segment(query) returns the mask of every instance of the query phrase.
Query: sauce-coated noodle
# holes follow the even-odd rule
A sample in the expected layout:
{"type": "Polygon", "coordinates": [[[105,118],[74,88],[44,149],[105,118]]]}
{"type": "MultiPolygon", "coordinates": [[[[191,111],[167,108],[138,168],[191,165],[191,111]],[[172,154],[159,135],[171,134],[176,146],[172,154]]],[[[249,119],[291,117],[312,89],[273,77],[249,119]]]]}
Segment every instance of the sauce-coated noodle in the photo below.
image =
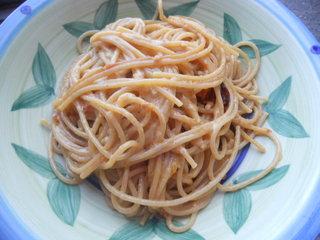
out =
{"type": "Polygon", "coordinates": [[[249,42],[241,42],[233,47],[197,21],[190,18],[178,16],[164,17],[161,0],[159,0],[157,12],[160,20],[150,20],[146,21],[136,18],[125,18],[109,25],[100,31],[86,32],[79,40],[77,45],[81,54],[66,74],[59,98],[54,103],[54,110],[51,127],[52,132],[50,152],[50,162],[54,171],[61,180],[69,184],[77,184],[92,174],[97,176],[109,202],[119,212],[129,217],[138,216],[143,224],[157,213],[165,218],[168,228],[175,232],[182,232],[187,230],[193,225],[200,210],[207,206],[216,190],[234,191],[244,187],[260,179],[270,172],[281,159],[281,147],[277,139],[268,129],[261,127],[267,117],[261,106],[262,98],[258,96],[258,86],[256,79],[260,64],[260,55],[256,46],[249,42]],[[249,141],[261,152],[266,152],[265,148],[253,138],[258,135],[268,137],[275,143],[276,149],[274,159],[265,170],[253,178],[236,185],[221,185],[220,183],[232,165],[236,155],[249,141]],[[62,175],[54,162],[54,154],[61,154],[65,159],[69,177],[62,175]],[[240,49],[241,45],[249,47],[255,52],[256,57],[253,61],[240,49]],[[176,226],[172,220],[178,217],[191,217],[185,226],[176,226]],[[90,36],[90,48],[82,54],[82,42],[86,36],[90,36]]]}

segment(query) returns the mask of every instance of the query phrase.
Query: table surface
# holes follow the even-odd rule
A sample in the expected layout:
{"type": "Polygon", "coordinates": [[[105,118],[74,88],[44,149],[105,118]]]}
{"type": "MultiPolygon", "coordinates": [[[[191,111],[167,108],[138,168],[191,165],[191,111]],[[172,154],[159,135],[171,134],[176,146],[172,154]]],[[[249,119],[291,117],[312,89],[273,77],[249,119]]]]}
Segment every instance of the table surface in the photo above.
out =
{"type": "Polygon", "coordinates": [[[319,42],[320,40],[320,0],[279,0],[282,2],[304,22],[304,23],[315,36],[318,40],[319,42]]]}
{"type": "MultiPolygon", "coordinates": [[[[320,42],[320,0],[278,0],[287,6],[293,13],[299,17],[320,42]]],[[[0,23],[20,4],[25,1],[15,0],[0,0],[0,23]]],[[[320,235],[319,237],[315,240],[320,240],[320,235]]]]}

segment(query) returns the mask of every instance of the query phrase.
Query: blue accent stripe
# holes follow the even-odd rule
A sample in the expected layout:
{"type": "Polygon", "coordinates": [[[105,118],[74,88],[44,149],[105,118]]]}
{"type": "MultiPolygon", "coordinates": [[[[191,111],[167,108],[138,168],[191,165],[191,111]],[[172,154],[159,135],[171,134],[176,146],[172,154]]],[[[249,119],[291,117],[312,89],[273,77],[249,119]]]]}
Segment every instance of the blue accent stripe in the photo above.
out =
{"type": "Polygon", "coordinates": [[[0,191],[0,240],[34,240],[39,239],[29,228],[24,224],[20,218],[14,211],[0,191]]]}
{"type": "Polygon", "coordinates": [[[250,144],[247,144],[237,155],[235,161],[230,169],[227,173],[225,177],[221,182],[221,184],[225,183],[237,170],[238,169],[245,158],[249,150],[250,146],[250,144]]]}
{"type": "MultiPolygon", "coordinates": [[[[18,34],[30,20],[40,12],[44,8],[50,3],[54,0],[28,0],[15,10],[0,26],[0,60],[5,53],[12,42],[18,34]],[[32,13],[29,15],[25,15],[20,12],[20,8],[27,5],[32,8],[32,13]]],[[[15,212],[6,199],[4,195],[0,192],[0,240],[36,240],[40,238],[33,233],[22,220],[15,212]]]]}

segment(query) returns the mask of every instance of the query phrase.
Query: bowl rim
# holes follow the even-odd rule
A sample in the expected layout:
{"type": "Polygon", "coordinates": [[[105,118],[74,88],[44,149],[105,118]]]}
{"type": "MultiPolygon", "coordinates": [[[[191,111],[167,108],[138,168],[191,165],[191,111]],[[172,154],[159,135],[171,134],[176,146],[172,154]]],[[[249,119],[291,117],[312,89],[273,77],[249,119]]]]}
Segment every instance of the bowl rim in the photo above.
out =
{"type": "MultiPolygon", "coordinates": [[[[266,2],[265,0],[251,0],[252,4],[257,4],[282,23],[290,32],[303,48],[317,74],[319,80],[320,78],[320,64],[320,59],[319,55],[311,54],[310,47],[319,43],[314,36],[298,17],[279,1],[275,0],[270,0],[266,2]]],[[[315,188],[307,201],[304,205],[300,213],[294,220],[289,227],[280,234],[279,239],[315,239],[320,232],[320,177],[315,188]]],[[[4,36],[0,40],[0,60],[5,54],[10,44],[30,20],[34,17],[42,10],[51,4],[55,0],[27,0],[12,12],[0,26],[0,36],[4,36]],[[31,7],[32,11],[28,12],[23,12],[22,7],[31,7]]],[[[33,240],[40,238],[26,226],[7,200],[3,193],[0,190],[0,236],[6,239],[18,239],[33,240]]]]}

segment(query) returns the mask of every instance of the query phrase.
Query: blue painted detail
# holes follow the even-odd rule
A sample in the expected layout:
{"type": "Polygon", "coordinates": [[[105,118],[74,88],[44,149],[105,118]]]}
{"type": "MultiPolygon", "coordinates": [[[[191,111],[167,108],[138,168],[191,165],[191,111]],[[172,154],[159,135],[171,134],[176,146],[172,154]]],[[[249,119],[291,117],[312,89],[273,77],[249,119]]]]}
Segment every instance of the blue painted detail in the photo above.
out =
{"type": "Polygon", "coordinates": [[[235,161],[231,168],[230,169],[227,173],[225,177],[221,182],[221,184],[225,183],[237,170],[243,161],[247,154],[250,147],[250,144],[247,144],[236,157],[235,161]]]}
{"type": "Polygon", "coordinates": [[[317,54],[320,55],[320,45],[314,45],[311,47],[311,51],[313,54],[317,54]]]}
{"type": "Polygon", "coordinates": [[[86,179],[88,183],[89,183],[98,190],[101,191],[102,191],[102,189],[100,185],[99,180],[93,173],[92,175],[91,175],[86,179]]]}
{"type": "Polygon", "coordinates": [[[23,5],[25,6],[20,7],[20,12],[25,15],[30,15],[32,13],[32,9],[31,6],[27,5],[23,5]]]}

